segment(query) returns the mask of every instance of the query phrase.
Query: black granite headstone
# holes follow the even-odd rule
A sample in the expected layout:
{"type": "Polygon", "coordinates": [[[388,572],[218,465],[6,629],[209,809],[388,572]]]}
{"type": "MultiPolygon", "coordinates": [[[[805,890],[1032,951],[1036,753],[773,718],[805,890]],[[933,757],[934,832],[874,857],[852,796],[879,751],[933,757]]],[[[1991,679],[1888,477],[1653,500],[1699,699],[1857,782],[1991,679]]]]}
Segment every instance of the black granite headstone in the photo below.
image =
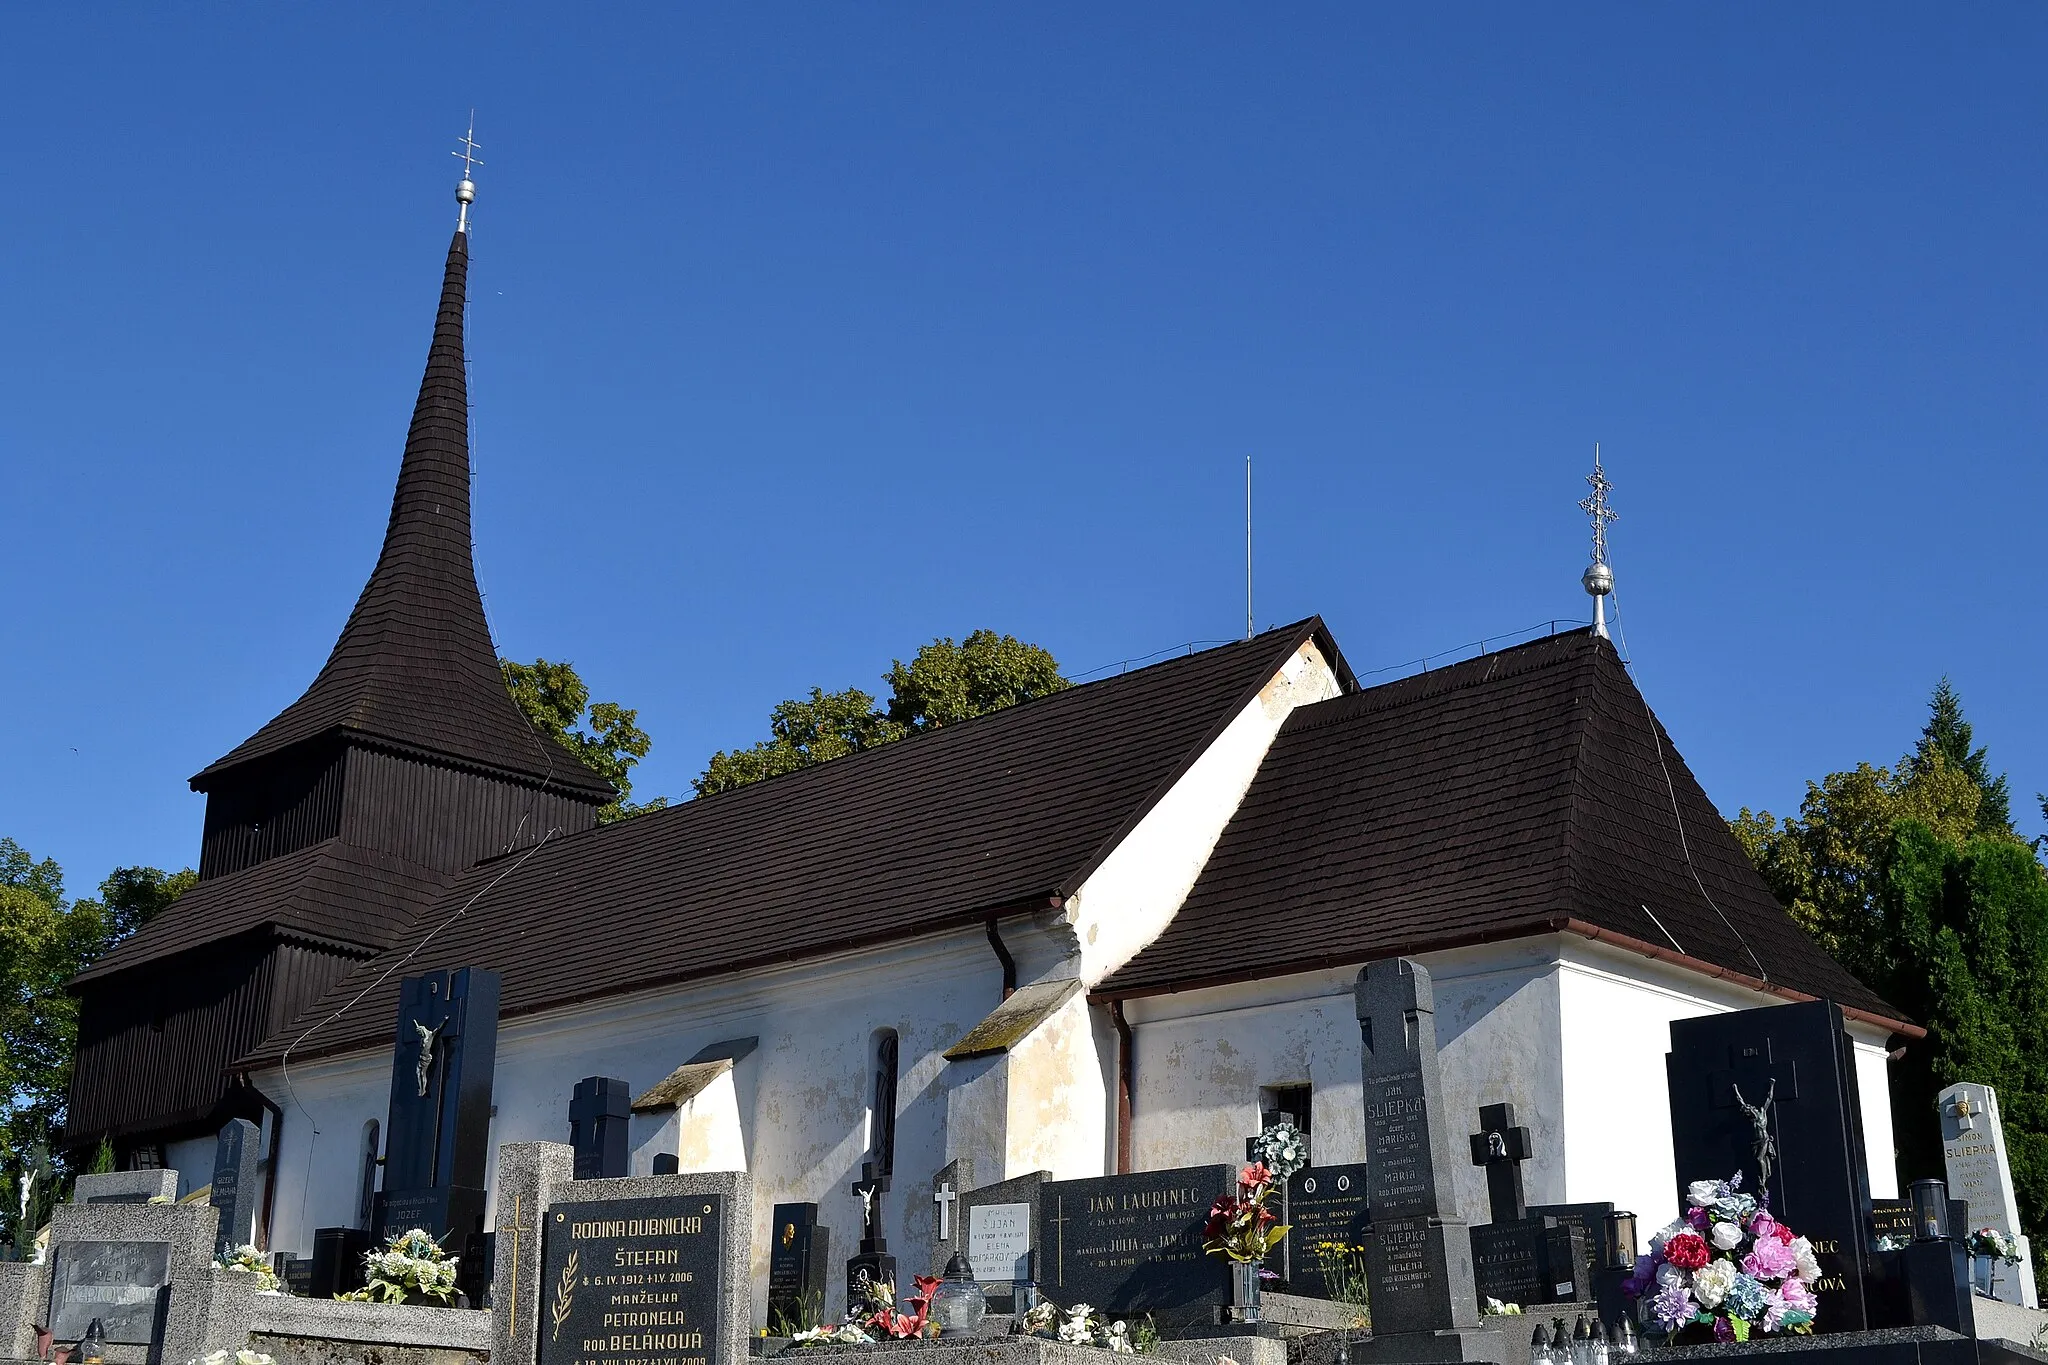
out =
{"type": "Polygon", "coordinates": [[[559,1203],[549,1207],[544,1225],[538,1365],[581,1365],[604,1360],[707,1362],[721,1359],[719,1302],[727,1211],[723,1194],[559,1203]]]}
{"type": "Polygon", "coordinates": [[[1818,1000],[1672,1021],[1667,1071],[1679,1206],[1686,1207],[1689,1182],[1730,1177],[1741,1170],[1744,1190],[1767,1195],[1774,1216],[1811,1241],[1824,1274],[1814,1287],[1819,1304],[1817,1322],[1825,1332],[1860,1330],[1867,1326],[1865,1279],[1870,1245],[1869,1190],[1853,1049],[1838,1005],[1818,1000]],[[1770,1180],[1761,1182],[1758,1123],[1752,1112],[1760,1112],[1772,1146],[1770,1180]]]}
{"type": "Polygon", "coordinates": [[[853,1185],[853,1192],[861,1198],[863,1211],[863,1234],[856,1254],[847,1263],[847,1320],[858,1322],[874,1310],[869,1298],[872,1286],[896,1283],[896,1259],[887,1250],[886,1240],[881,1231],[881,1196],[891,1188],[888,1176],[875,1162],[863,1162],[862,1178],[853,1185]]]}
{"type": "Polygon", "coordinates": [[[792,1203],[774,1205],[769,1258],[768,1312],[771,1328],[777,1324],[799,1328],[815,1326],[823,1322],[825,1289],[829,1263],[829,1230],[818,1225],[818,1206],[814,1203],[792,1203]]]}
{"type": "Polygon", "coordinates": [[[1018,1251],[1017,1224],[1023,1221],[1023,1255],[1030,1258],[1043,1244],[1040,1225],[1042,1187],[1051,1179],[1049,1171],[1036,1171],[965,1191],[956,1205],[954,1250],[966,1250],[978,1282],[982,1282],[991,1312],[1006,1313],[1014,1311],[1014,1283],[1020,1269],[1034,1278],[1036,1274],[1029,1259],[1021,1265],[1012,1258],[1007,1276],[999,1263],[1005,1254],[1018,1251]],[[975,1241],[977,1225],[983,1233],[983,1247],[977,1256],[975,1241]]]}
{"type": "Polygon", "coordinates": [[[100,1320],[108,1344],[148,1346],[161,1333],[160,1312],[169,1282],[169,1242],[78,1241],[57,1243],[51,1276],[49,1328],[60,1343],[81,1339],[94,1319],[100,1320]]]}
{"type": "Polygon", "coordinates": [[[1487,1172],[1491,1222],[1498,1224],[1518,1222],[1528,1215],[1521,1164],[1534,1154],[1529,1129],[1516,1124],[1514,1107],[1510,1102],[1481,1106],[1479,1113],[1480,1131],[1470,1136],[1472,1162],[1487,1172]]]}
{"type": "Polygon", "coordinates": [[[433,971],[403,980],[395,1042],[383,1192],[378,1193],[372,1229],[378,1239],[416,1227],[424,1229],[458,1254],[468,1234],[482,1229],[500,983],[498,973],[480,968],[433,971]]]}
{"type": "MultiPolygon", "coordinates": [[[[1561,1226],[1577,1228],[1582,1234],[1585,1258],[1575,1277],[1580,1285],[1580,1298],[1586,1297],[1586,1286],[1592,1282],[1595,1271],[1602,1267],[1615,1265],[1622,1258],[1619,1250],[1612,1245],[1612,1231],[1607,1221],[1614,1208],[1611,1202],[1600,1201],[1529,1206],[1530,1217],[1554,1219],[1561,1226]]],[[[1625,1259],[1632,1266],[1633,1254],[1625,1259]]]]}
{"type": "MultiPolygon", "coordinates": [[[[1374,1214],[1367,1261],[1375,1339],[1479,1328],[1470,1236],[1459,1212],[1452,1180],[1450,1117],[1444,1106],[1434,1027],[1434,996],[1427,970],[1408,959],[1370,963],[1359,975],[1354,999],[1361,1030],[1369,1203],[1374,1214]]],[[[1374,1350],[1399,1350],[1389,1343],[1374,1350]]]]}
{"type": "Polygon", "coordinates": [[[1235,1168],[1215,1165],[1047,1183],[1040,1190],[1038,1272],[1042,1294],[1060,1305],[1084,1302],[1113,1314],[1151,1314],[1163,1329],[1213,1321],[1215,1309],[1231,1302],[1230,1263],[1204,1252],[1202,1234],[1212,1204],[1235,1189],[1235,1168]]]}
{"type": "Polygon", "coordinates": [[[222,1247],[237,1247],[250,1240],[259,1188],[258,1173],[259,1127],[246,1119],[233,1118],[219,1131],[208,1204],[218,1211],[219,1240],[222,1247]]]}
{"type": "Polygon", "coordinates": [[[1288,1182],[1287,1242],[1292,1252],[1288,1277],[1290,1292],[1312,1297],[1331,1297],[1332,1292],[1321,1264],[1326,1257],[1318,1251],[1322,1243],[1345,1249],[1328,1255],[1361,1256],[1371,1225],[1366,1196],[1367,1182],[1365,1165],[1310,1166],[1296,1173],[1288,1182]]]}
{"type": "Polygon", "coordinates": [[[574,1088],[570,1105],[570,1141],[574,1153],[573,1178],[580,1180],[629,1176],[630,1172],[628,1134],[632,1097],[629,1084],[623,1079],[592,1076],[579,1081],[574,1088]]]}
{"type": "Polygon", "coordinates": [[[372,1248],[372,1236],[368,1230],[350,1227],[329,1227],[315,1230],[309,1297],[327,1299],[362,1287],[366,1277],[363,1256],[372,1248]]]}
{"type": "Polygon", "coordinates": [[[284,1256],[280,1258],[279,1276],[288,1294],[299,1297],[311,1297],[313,1289],[313,1261],[311,1257],[284,1256]]]}

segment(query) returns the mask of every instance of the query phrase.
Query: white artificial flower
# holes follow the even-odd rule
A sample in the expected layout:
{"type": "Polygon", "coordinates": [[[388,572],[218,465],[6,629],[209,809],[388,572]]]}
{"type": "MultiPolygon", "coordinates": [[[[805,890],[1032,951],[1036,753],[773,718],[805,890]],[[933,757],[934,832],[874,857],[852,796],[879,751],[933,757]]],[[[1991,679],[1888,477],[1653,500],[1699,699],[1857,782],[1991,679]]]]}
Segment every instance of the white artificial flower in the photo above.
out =
{"type": "Polygon", "coordinates": [[[1688,1186],[1687,1197],[1690,1205],[1698,1207],[1710,1206],[1720,1195],[1721,1182],[1713,1180],[1694,1181],[1688,1186]]]}
{"type": "Polygon", "coordinates": [[[1658,1264],[1656,1274],[1657,1282],[1660,1288],[1689,1287],[1691,1272],[1668,1262],[1658,1264]]]}
{"type": "Polygon", "coordinates": [[[1734,1262],[1716,1259],[1693,1274],[1692,1293],[1701,1306],[1710,1311],[1719,1306],[1734,1283],[1738,1272],[1734,1262]]]}
{"type": "Polygon", "coordinates": [[[1710,1240],[1715,1247],[1724,1251],[1733,1250],[1742,1243],[1745,1235],[1742,1228],[1737,1224],[1729,1222],[1714,1222],[1710,1228],[1710,1240]]]}
{"type": "Polygon", "coordinates": [[[1652,1255],[1658,1254],[1669,1240],[1680,1233],[1692,1230],[1690,1223],[1679,1218],[1653,1235],[1650,1245],[1652,1255]]]}
{"type": "Polygon", "coordinates": [[[1811,1284],[1819,1282],[1822,1277],[1821,1269],[1809,1239],[1803,1236],[1795,1238],[1788,1246],[1796,1258],[1800,1278],[1811,1284]]]}

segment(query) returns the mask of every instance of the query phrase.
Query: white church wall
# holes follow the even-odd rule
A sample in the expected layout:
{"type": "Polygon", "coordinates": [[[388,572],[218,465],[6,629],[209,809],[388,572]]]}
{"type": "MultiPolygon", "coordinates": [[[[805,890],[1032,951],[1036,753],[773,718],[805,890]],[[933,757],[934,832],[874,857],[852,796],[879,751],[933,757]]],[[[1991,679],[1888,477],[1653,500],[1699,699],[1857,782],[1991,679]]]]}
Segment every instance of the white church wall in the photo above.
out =
{"type": "Polygon", "coordinates": [[[1070,897],[1066,909],[1082,946],[1082,979],[1092,986],[1124,964],[1161,933],[1186,898],[1226,824],[1241,801],[1282,722],[1296,706],[1337,696],[1342,688],[1315,642],[1308,641],[1290,658],[1070,897]]]}
{"type": "MultiPolygon", "coordinates": [[[[575,1081],[590,1075],[617,1076],[642,1092],[708,1045],[751,1035],[758,1046],[680,1113],[635,1117],[629,1130],[635,1170],[650,1169],[656,1152],[675,1150],[684,1169],[746,1168],[754,1175],[756,1320],[764,1320],[768,1221],[775,1202],[814,1201],[832,1234],[833,1302],[842,1292],[843,1260],[854,1252],[861,1222],[858,1199],[850,1192],[868,1143],[869,1050],[874,1029],[895,1028],[900,1047],[894,1189],[883,1197],[883,1230],[906,1273],[928,1269],[933,1218],[926,1186],[943,1162],[951,1078],[942,1055],[1001,999],[1001,969],[979,928],[907,939],[888,948],[509,1020],[501,1026],[496,1063],[491,1151],[507,1141],[567,1141],[567,1106],[575,1081]]],[[[389,1051],[292,1068],[292,1084],[321,1131],[290,1100],[275,1070],[256,1079],[287,1110],[272,1246],[308,1255],[314,1228],[354,1222],[360,1126],[386,1115],[390,1069],[389,1051]]],[[[1075,1046],[1089,1031],[1084,1005],[1071,1025],[1059,1020],[1041,1044],[1048,1065],[1079,1065],[1080,1124],[1101,1102],[1092,1045],[1075,1046]]],[[[1100,1118],[1079,1145],[1099,1164],[1100,1118]]]]}
{"type": "MultiPolygon", "coordinates": [[[[1784,999],[1574,936],[1562,939],[1565,1172],[1565,1198],[1574,1201],[1606,1200],[1637,1213],[1644,1235],[1678,1216],[1666,1066],[1670,1021],[1713,1013],[1786,1004],[1784,999]]],[[[1889,1197],[1896,1192],[1889,1111],[1884,1084],[1882,1038],[1870,1026],[1851,1023],[1873,1196],[1889,1197]]],[[[1692,1172],[1685,1179],[1703,1178],[1714,1173],[1692,1172]]]]}
{"type": "Polygon", "coordinates": [[[210,1186],[217,1143],[217,1137],[202,1137],[164,1143],[164,1163],[167,1168],[175,1169],[180,1173],[179,1190],[180,1198],[201,1188],[210,1186]]]}
{"type": "MultiPolygon", "coordinates": [[[[1138,1170],[1244,1160],[1244,1140],[1257,1130],[1263,1089],[1311,1084],[1311,1148],[1322,1165],[1364,1160],[1360,1038],[1353,993],[1356,969],[1340,969],[1126,1001],[1134,1048],[1132,1162],[1138,1170]]],[[[1554,947],[1524,941],[1477,950],[1423,956],[1435,986],[1437,1027],[1447,1112],[1474,1126],[1482,1103],[1514,1102],[1522,1121],[1535,1128],[1559,1109],[1558,1023],[1554,947]]],[[[1533,1197],[1561,1197],[1561,1162],[1541,1153],[1528,1169],[1533,1197]]],[[[1483,1172],[1460,1169],[1455,1176],[1461,1205],[1475,1221],[1486,1217],[1483,1172]]]]}

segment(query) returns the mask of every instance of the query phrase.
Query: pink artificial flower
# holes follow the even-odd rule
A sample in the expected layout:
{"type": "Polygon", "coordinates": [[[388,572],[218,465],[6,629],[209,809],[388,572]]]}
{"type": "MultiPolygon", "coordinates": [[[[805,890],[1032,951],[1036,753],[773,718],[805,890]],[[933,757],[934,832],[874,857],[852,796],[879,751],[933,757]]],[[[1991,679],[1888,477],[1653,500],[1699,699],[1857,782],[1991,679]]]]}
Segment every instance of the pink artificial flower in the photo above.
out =
{"type": "Polygon", "coordinates": [[[1817,1310],[1817,1299],[1804,1280],[1796,1276],[1786,1279],[1776,1293],[1786,1308],[1812,1313],[1817,1310]]]}
{"type": "Polygon", "coordinates": [[[1797,1267],[1797,1259],[1788,1246],[1773,1236],[1766,1237],[1760,1236],[1742,1264],[1745,1273],[1760,1281],[1775,1281],[1793,1274],[1797,1267]]]}
{"type": "Polygon", "coordinates": [[[1776,1236],[1776,1232],[1779,1225],[1767,1211],[1760,1210],[1752,1217],[1747,1230],[1759,1241],[1776,1236]]]}
{"type": "Polygon", "coordinates": [[[1703,1233],[1707,1231],[1710,1221],[1708,1213],[1704,1208],[1695,1207],[1688,1210],[1686,1219],[1696,1231],[1703,1233]]]}

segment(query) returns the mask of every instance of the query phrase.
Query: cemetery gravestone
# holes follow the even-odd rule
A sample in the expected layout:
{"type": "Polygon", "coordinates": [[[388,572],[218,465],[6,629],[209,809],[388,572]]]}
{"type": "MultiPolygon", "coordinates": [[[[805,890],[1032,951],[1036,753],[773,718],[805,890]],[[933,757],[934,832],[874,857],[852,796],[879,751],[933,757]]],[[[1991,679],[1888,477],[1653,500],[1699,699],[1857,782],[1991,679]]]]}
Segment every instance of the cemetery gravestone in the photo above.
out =
{"type": "Polygon", "coordinates": [[[500,987],[499,974],[479,967],[427,972],[402,982],[390,1097],[384,1188],[377,1197],[373,1231],[378,1239],[415,1227],[423,1228],[459,1254],[469,1233],[481,1231],[500,987]]]}
{"type": "Polygon", "coordinates": [[[1213,1320],[1216,1309],[1231,1302],[1230,1264],[1203,1251],[1202,1235],[1212,1203],[1234,1190],[1235,1170],[1219,1165],[1045,1183],[1040,1192],[1038,1274],[1044,1296],[1060,1304],[1085,1302],[1115,1315],[1151,1314],[1162,1328],[1178,1328],[1213,1320]]]}
{"type": "Polygon", "coordinates": [[[1913,1240],[1914,1223],[1911,1203],[1905,1200],[1872,1200],[1870,1232],[1874,1245],[1882,1244],[1890,1250],[1913,1240]]]}
{"type": "MultiPolygon", "coordinates": [[[[1025,1253],[1027,1278],[1038,1279],[1035,1252],[1042,1244],[1040,1228],[1041,1193],[1051,1173],[1039,1170],[962,1193],[956,1207],[954,1225],[956,1237],[966,1239],[944,1249],[948,1259],[953,1251],[967,1249],[972,1259],[971,1242],[980,1209],[994,1207],[1025,1209],[1025,1253]]],[[[974,1277],[983,1284],[991,1313],[1015,1312],[1013,1275],[1007,1274],[993,1280],[983,1276],[977,1266],[974,1277]]],[[[942,1269],[945,1260],[937,1262],[942,1269]]]]}
{"type": "Polygon", "coordinates": [[[219,1131],[208,1203],[219,1212],[219,1239],[223,1249],[248,1244],[252,1239],[256,1200],[259,1194],[258,1169],[259,1127],[248,1120],[235,1117],[219,1131]]]}
{"type": "Polygon", "coordinates": [[[868,1300],[871,1288],[876,1285],[896,1283],[896,1260],[887,1251],[886,1241],[881,1232],[881,1195],[889,1190],[890,1182],[885,1175],[879,1174],[874,1162],[863,1163],[863,1178],[853,1185],[853,1192],[862,1199],[863,1234],[857,1255],[848,1260],[846,1285],[847,1295],[846,1315],[848,1319],[864,1318],[871,1310],[868,1300]]]}
{"type": "Polygon", "coordinates": [[[1366,1198],[1366,1166],[1359,1164],[1304,1168],[1288,1181],[1288,1241],[1293,1251],[1288,1279],[1291,1292],[1314,1297],[1335,1297],[1322,1263],[1327,1256],[1360,1257],[1369,1232],[1370,1216],[1366,1198]],[[1322,1253],[1317,1249],[1325,1243],[1345,1250],[1322,1253]]]}
{"type": "Polygon", "coordinates": [[[94,1319],[100,1320],[107,1343],[149,1346],[160,1333],[159,1311],[170,1281],[170,1243],[157,1242],[69,1241],[54,1246],[49,1325],[58,1342],[74,1342],[83,1336],[94,1319]]]}
{"type": "Polygon", "coordinates": [[[72,1202],[79,1204],[146,1204],[155,1198],[174,1203],[178,1196],[179,1176],[177,1169],[160,1169],[79,1175],[74,1182],[72,1202]]]}
{"type": "Polygon", "coordinates": [[[1015,1283],[1031,1276],[1031,1209],[1028,1204],[983,1204],[972,1209],[967,1234],[967,1256],[973,1277],[978,1281],[1015,1283]]]}
{"type": "Polygon", "coordinates": [[[1869,1188],[1851,1043],[1838,1005],[1818,1000],[1672,1021],[1667,1068],[1678,1204],[1685,1208],[1689,1182],[1743,1175],[1743,1189],[1756,1194],[1766,1184],[1775,1216],[1811,1241],[1825,1275],[1815,1287],[1820,1321],[1828,1331],[1861,1330],[1867,1326],[1865,1282],[1869,1272],[1869,1188]],[[1763,1182],[1759,1152],[1768,1150],[1771,1178],[1763,1182]]]}
{"type": "Polygon", "coordinates": [[[778,1325],[801,1328],[819,1325],[822,1319],[829,1262],[829,1230],[818,1225],[818,1206],[814,1203],[791,1203],[774,1205],[769,1260],[768,1314],[771,1331],[778,1325]]]}
{"type": "Polygon", "coordinates": [[[1996,1091],[1991,1087],[1963,1081],[1943,1089],[1937,1098],[1949,1195],[1967,1202],[1966,1226],[1951,1226],[1952,1234],[1960,1238],[1986,1226],[2020,1239],[2021,1263],[1992,1276],[1991,1289],[1995,1297],[2032,1307],[2036,1304],[2029,1240],[2023,1236],[1996,1091]]]}
{"type": "Polygon", "coordinates": [[[574,1177],[579,1180],[626,1176],[630,1174],[628,1135],[632,1095],[626,1080],[606,1077],[587,1077],[575,1084],[570,1107],[571,1145],[575,1153],[574,1177]]]}
{"type": "Polygon", "coordinates": [[[943,1165],[931,1179],[931,1199],[933,1215],[932,1267],[943,1268],[955,1253],[964,1250],[966,1198],[974,1183],[974,1163],[972,1158],[957,1158],[943,1165]]]}
{"type": "Polygon", "coordinates": [[[721,1313],[728,1201],[721,1193],[674,1197],[630,1198],[551,1204],[544,1223],[539,1361],[544,1365],[581,1365],[592,1361],[627,1360],[663,1365],[707,1365],[721,1357],[718,1338],[729,1330],[721,1313]]]}
{"type": "Polygon", "coordinates": [[[1354,997],[1361,1033],[1369,1201],[1373,1218],[1366,1257],[1375,1336],[1353,1353],[1367,1359],[1507,1359],[1499,1333],[1480,1330],[1469,1233],[1460,1216],[1452,1180],[1450,1125],[1444,1112],[1434,1026],[1434,996],[1427,969],[1405,958],[1370,963],[1359,975],[1354,997]]]}

